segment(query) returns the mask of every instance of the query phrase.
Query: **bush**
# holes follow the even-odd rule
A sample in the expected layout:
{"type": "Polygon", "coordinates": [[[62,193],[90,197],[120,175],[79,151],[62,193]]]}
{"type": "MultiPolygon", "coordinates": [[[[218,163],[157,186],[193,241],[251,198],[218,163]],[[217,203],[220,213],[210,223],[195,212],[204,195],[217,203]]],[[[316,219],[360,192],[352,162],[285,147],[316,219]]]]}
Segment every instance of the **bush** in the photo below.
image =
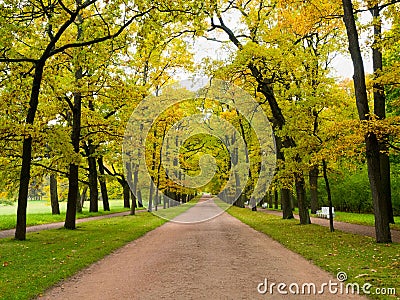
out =
{"type": "Polygon", "coordinates": [[[5,206],[12,206],[14,205],[16,201],[12,199],[2,198],[0,198],[0,205],[5,206]]]}
{"type": "MultiPolygon", "coordinates": [[[[332,200],[335,210],[341,211],[363,213],[372,213],[373,211],[372,199],[369,182],[367,168],[366,166],[361,166],[354,172],[343,171],[344,174],[340,175],[328,175],[329,177],[332,195],[332,200]]],[[[391,180],[393,209],[395,215],[400,215],[400,170],[397,165],[392,165],[392,173],[391,180]]],[[[318,189],[320,198],[319,200],[321,206],[327,206],[328,204],[324,180],[320,179],[318,183],[319,185],[318,189]]]]}

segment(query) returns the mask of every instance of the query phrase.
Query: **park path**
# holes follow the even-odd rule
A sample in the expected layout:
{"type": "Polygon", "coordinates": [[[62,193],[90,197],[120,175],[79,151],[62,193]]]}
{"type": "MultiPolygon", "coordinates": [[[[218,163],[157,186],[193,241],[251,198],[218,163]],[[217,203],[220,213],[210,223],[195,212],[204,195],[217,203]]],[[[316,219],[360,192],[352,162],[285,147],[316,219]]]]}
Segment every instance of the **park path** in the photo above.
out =
{"type": "MultiPolygon", "coordinates": [[[[324,294],[319,296],[307,295],[281,295],[274,287],[272,296],[269,289],[265,295],[257,292],[258,285],[266,280],[269,287],[272,283],[299,284],[314,283],[319,289],[322,283],[338,282],[333,276],[317,267],[302,257],[288,250],[267,236],[254,230],[228,214],[221,211],[212,199],[201,199],[198,204],[178,217],[181,222],[206,220],[207,221],[186,224],[169,222],[148,233],[144,236],[132,242],[72,277],[49,290],[40,299],[195,299],[337,299],[341,298],[352,299],[365,299],[355,295],[332,295],[326,288],[324,294]]],[[[266,284],[260,286],[261,291],[266,284]]]]}
{"type": "MultiPolygon", "coordinates": [[[[355,234],[367,236],[375,238],[375,228],[371,226],[355,224],[343,222],[334,221],[334,228],[338,230],[355,234]]],[[[326,227],[329,227],[329,219],[311,217],[311,223],[326,227]]],[[[400,244],[400,230],[391,230],[392,241],[400,244]]],[[[258,209],[261,211],[266,213],[276,215],[281,217],[283,212],[264,209],[258,209]]],[[[295,214],[294,217],[299,220],[299,216],[295,214]]]]}
{"type": "MultiPolygon", "coordinates": [[[[60,222],[44,224],[39,225],[29,226],[26,228],[26,232],[35,232],[43,230],[54,229],[60,228],[64,226],[64,221],[60,222]]],[[[128,215],[131,212],[127,211],[125,212],[115,213],[104,215],[92,217],[83,218],[79,219],[76,220],[76,224],[78,224],[84,222],[108,218],[115,217],[128,215]]],[[[15,228],[13,229],[5,230],[1,230],[0,233],[0,239],[3,238],[14,236],[15,232],[15,228]]]]}

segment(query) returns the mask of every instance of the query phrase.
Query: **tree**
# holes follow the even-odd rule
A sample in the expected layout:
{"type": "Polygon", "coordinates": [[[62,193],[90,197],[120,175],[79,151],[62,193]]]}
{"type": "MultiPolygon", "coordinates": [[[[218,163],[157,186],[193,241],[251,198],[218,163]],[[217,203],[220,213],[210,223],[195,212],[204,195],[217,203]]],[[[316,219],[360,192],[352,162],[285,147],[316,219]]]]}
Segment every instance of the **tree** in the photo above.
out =
{"type": "MultiPolygon", "coordinates": [[[[365,135],[366,151],[366,157],[368,169],[368,175],[372,194],[375,220],[376,241],[379,243],[386,243],[391,242],[391,236],[389,224],[389,216],[387,202],[384,197],[385,193],[383,190],[384,186],[381,179],[380,146],[376,133],[372,131],[368,131],[365,135]]],[[[351,0],[342,0],[344,12],[344,20],[347,32],[349,45],[349,49],[353,63],[354,69],[354,85],[358,112],[360,120],[366,122],[371,121],[371,116],[368,103],[367,91],[365,79],[365,73],[359,44],[359,40],[353,12],[353,5],[351,0]]]]}
{"type": "MultiPolygon", "coordinates": [[[[31,63],[30,69],[33,73],[33,78],[31,86],[31,93],[29,99],[29,107],[25,120],[27,125],[33,125],[38,107],[42,82],[46,64],[50,58],[69,49],[87,46],[102,42],[106,40],[114,38],[119,35],[136,19],[146,14],[155,8],[151,7],[133,14],[128,12],[133,10],[129,7],[125,7],[126,21],[114,32],[108,31],[108,24],[100,23],[105,35],[72,43],[62,39],[80,15],[88,8],[97,4],[95,0],[82,2],[78,0],[72,5],[65,5],[62,1],[58,1],[55,6],[53,3],[38,5],[33,5],[14,1],[6,5],[1,4],[4,15],[2,25],[8,26],[5,22],[13,22],[13,27],[9,29],[17,38],[13,38],[9,41],[2,39],[2,55],[0,62],[8,64],[31,63]],[[30,44],[27,40],[35,40],[34,35],[43,33],[43,27],[47,35],[47,40],[39,38],[35,39],[42,43],[36,47],[25,46],[30,44]],[[27,35],[26,28],[32,28],[27,35]],[[38,53],[36,49],[40,49],[38,53]]],[[[25,240],[26,230],[26,210],[31,168],[33,136],[29,135],[23,138],[22,161],[18,201],[17,222],[15,238],[19,240],[25,240]]],[[[66,224],[66,228],[76,228],[74,223],[76,203],[69,202],[69,207],[66,224]]],[[[77,184],[73,184],[70,198],[76,199],[77,184]]],[[[78,177],[74,168],[70,176],[78,177]]],[[[100,13],[93,17],[101,20],[100,13]]]]}

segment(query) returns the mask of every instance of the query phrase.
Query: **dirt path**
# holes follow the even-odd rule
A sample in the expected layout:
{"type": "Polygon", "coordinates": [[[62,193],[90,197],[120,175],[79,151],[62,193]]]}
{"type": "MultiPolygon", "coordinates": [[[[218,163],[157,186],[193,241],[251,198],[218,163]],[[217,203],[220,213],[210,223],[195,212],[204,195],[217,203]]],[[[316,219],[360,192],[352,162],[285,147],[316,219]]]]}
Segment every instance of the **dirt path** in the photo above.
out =
{"type": "MultiPolygon", "coordinates": [[[[257,232],[226,213],[207,221],[189,224],[182,224],[170,222],[150,232],[143,237],[127,245],[68,280],[48,291],[41,299],[196,299],[321,299],[363,299],[353,295],[334,295],[329,293],[326,287],[324,295],[314,296],[295,296],[291,294],[284,296],[278,293],[275,286],[272,296],[269,292],[262,295],[257,291],[257,286],[267,278],[269,284],[282,282],[286,284],[297,283],[300,287],[304,283],[315,283],[319,290],[322,283],[338,282],[335,278],[261,233],[257,232]]],[[[195,206],[180,216],[179,221],[197,220],[206,219],[220,210],[212,200],[202,200],[195,206]]]]}
{"type": "MultiPolygon", "coordinates": [[[[362,235],[371,237],[375,238],[375,228],[371,226],[362,225],[354,224],[343,222],[334,221],[334,228],[342,231],[362,235]]],[[[318,225],[322,226],[329,227],[329,219],[315,218],[311,216],[311,222],[318,225]]],[[[391,230],[392,241],[400,244],[400,230],[391,230]]],[[[282,212],[263,209],[259,210],[266,213],[275,215],[282,216],[282,212]]],[[[294,215],[297,220],[299,215],[294,215]]]]}
{"type": "MultiPolygon", "coordinates": [[[[60,228],[64,226],[64,222],[55,222],[57,223],[52,223],[39,225],[31,226],[27,227],[26,232],[36,232],[41,230],[54,229],[60,228]]],[[[76,224],[89,221],[97,220],[101,219],[114,217],[127,215],[131,212],[127,211],[125,212],[115,213],[104,215],[92,217],[78,219],[76,220],[76,224]]],[[[15,232],[15,229],[11,229],[7,230],[4,230],[0,231],[0,239],[3,238],[14,236],[15,232]]]]}

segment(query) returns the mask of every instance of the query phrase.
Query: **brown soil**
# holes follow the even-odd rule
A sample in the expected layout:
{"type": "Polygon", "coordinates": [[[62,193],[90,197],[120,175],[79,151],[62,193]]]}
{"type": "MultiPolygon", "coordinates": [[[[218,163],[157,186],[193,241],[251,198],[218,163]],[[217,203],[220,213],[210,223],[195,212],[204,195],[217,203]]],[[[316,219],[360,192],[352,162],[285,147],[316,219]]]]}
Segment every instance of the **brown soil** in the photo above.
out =
{"type": "MultiPolygon", "coordinates": [[[[170,222],[150,232],[143,237],[134,241],[50,290],[41,299],[195,299],[320,299],[363,299],[354,295],[332,295],[327,288],[322,296],[288,294],[284,296],[278,293],[275,286],[272,296],[269,292],[261,296],[257,291],[257,286],[266,279],[270,283],[297,283],[300,287],[304,283],[315,283],[319,290],[322,283],[338,282],[333,276],[315,266],[300,256],[288,250],[265,235],[254,230],[226,213],[222,213],[218,216],[203,222],[188,224],[170,222]]],[[[219,209],[212,200],[202,200],[199,204],[180,216],[178,221],[207,219],[212,215],[218,214],[219,209]]]]}

